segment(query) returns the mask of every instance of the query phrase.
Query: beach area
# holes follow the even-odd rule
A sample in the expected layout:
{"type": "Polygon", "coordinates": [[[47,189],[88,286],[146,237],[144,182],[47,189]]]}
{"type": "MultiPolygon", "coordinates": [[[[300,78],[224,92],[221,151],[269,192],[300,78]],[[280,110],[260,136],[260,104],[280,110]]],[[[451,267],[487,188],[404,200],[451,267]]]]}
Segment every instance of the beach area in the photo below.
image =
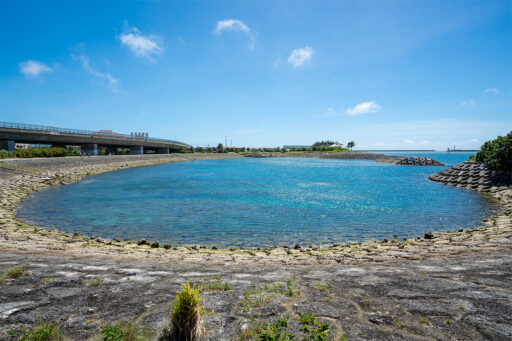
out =
{"type": "Polygon", "coordinates": [[[128,168],[184,161],[243,157],[237,153],[223,154],[186,154],[2,160],[0,171],[0,264],[1,268],[26,266],[26,275],[18,278],[5,278],[0,285],[0,332],[5,334],[21,322],[29,325],[37,322],[37,316],[64,326],[65,333],[84,339],[98,337],[100,328],[111,323],[134,321],[158,332],[165,322],[175,293],[186,280],[203,285],[202,297],[208,313],[204,318],[208,340],[248,339],[257,321],[272,321],[286,314],[293,325],[300,314],[313,314],[330,325],[339,337],[346,336],[349,340],[370,339],[392,340],[399,339],[508,339],[512,334],[512,290],[510,274],[512,269],[512,188],[493,187],[485,195],[498,203],[500,209],[478,227],[432,234],[409,240],[376,240],[357,243],[338,243],[328,246],[287,245],[270,248],[224,249],[199,245],[158,246],[151,240],[124,241],[74,234],[31,226],[16,217],[16,206],[33,193],[49,186],[59,186],[75,182],[86,176],[128,168]],[[285,295],[290,288],[296,295],[285,295]]]}

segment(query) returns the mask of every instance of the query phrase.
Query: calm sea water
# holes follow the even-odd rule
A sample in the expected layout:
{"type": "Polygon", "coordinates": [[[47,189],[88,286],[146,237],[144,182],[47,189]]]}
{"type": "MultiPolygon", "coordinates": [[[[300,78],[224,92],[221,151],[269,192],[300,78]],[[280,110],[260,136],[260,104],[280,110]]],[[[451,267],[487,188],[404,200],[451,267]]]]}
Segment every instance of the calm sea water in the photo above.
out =
{"type": "MultiPolygon", "coordinates": [[[[80,232],[92,236],[129,239],[145,238],[175,245],[192,244],[253,247],[274,245],[315,244],[383,238],[421,236],[426,232],[473,226],[492,213],[493,204],[476,192],[443,185],[429,181],[426,177],[446,167],[398,166],[370,161],[285,158],[281,159],[242,159],[195,161],[124,170],[88,177],[72,185],[53,187],[37,193],[23,202],[18,211],[20,217],[38,226],[54,227],[67,232],[80,232]]],[[[452,165],[467,159],[470,154],[424,154],[452,165]]]]}

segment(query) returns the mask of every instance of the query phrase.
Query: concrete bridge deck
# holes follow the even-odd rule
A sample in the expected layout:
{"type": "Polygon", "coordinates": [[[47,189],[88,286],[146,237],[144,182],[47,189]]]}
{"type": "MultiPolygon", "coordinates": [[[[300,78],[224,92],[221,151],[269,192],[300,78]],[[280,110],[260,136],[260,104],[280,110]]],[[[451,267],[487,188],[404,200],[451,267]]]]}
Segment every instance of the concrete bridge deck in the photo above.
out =
{"type": "Polygon", "coordinates": [[[105,147],[109,150],[113,150],[119,148],[130,148],[132,154],[143,154],[149,150],[159,153],[166,154],[186,148],[191,148],[191,146],[181,142],[143,136],[119,134],[98,131],[98,132],[91,131],[24,124],[4,122],[0,122],[0,150],[2,149],[10,151],[15,149],[15,143],[47,144],[54,146],[81,146],[83,152],[93,155],[98,155],[98,147],[105,147]]]}

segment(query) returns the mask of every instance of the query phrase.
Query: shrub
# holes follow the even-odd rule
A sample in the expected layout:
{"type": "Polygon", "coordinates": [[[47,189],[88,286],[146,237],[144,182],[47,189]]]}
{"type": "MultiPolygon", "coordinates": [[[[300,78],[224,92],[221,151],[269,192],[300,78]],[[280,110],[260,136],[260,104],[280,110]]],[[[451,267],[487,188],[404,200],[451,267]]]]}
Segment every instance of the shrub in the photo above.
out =
{"type": "Polygon", "coordinates": [[[187,283],[183,285],[183,291],[177,294],[175,299],[171,317],[170,325],[163,330],[159,340],[186,341],[193,341],[200,340],[202,333],[202,327],[201,314],[203,313],[204,307],[199,303],[200,297],[199,288],[190,285],[188,280],[187,283]]]}
{"type": "Polygon", "coordinates": [[[512,132],[511,132],[504,137],[500,136],[494,140],[489,141],[485,142],[480,151],[475,156],[470,158],[471,161],[484,162],[493,170],[499,171],[512,172],[512,132]]]}
{"type": "Polygon", "coordinates": [[[8,152],[4,150],[0,151],[0,158],[23,158],[46,157],[63,157],[68,155],[68,150],[64,148],[58,147],[45,147],[41,148],[36,148],[18,149],[8,152]]]}

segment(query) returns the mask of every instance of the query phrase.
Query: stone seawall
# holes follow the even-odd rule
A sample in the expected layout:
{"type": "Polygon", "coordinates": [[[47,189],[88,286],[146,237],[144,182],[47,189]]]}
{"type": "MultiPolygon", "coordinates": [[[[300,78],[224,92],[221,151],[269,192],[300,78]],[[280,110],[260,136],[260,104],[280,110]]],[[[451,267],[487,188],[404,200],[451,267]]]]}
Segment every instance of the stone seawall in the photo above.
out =
{"type": "Polygon", "coordinates": [[[358,152],[330,153],[313,152],[307,153],[284,153],[280,152],[276,153],[272,152],[260,152],[258,153],[240,153],[243,157],[258,158],[318,158],[323,159],[358,160],[375,160],[381,162],[385,162],[400,165],[431,166],[445,165],[444,164],[431,158],[423,157],[393,156],[389,156],[380,153],[358,152]]]}
{"type": "Polygon", "coordinates": [[[363,159],[372,160],[385,159],[390,158],[384,154],[374,153],[352,152],[348,152],[346,153],[328,154],[324,154],[320,156],[320,158],[325,159],[363,159]]]}
{"type": "Polygon", "coordinates": [[[426,157],[408,157],[396,156],[392,156],[385,159],[380,159],[375,161],[384,162],[388,162],[397,165],[404,165],[425,166],[441,166],[445,164],[439,161],[426,157]]]}
{"type": "Polygon", "coordinates": [[[491,170],[486,164],[479,162],[462,162],[450,168],[434,174],[429,177],[430,180],[448,185],[485,192],[491,191],[492,187],[497,187],[510,186],[512,183],[512,174],[500,173],[491,170]]]}

